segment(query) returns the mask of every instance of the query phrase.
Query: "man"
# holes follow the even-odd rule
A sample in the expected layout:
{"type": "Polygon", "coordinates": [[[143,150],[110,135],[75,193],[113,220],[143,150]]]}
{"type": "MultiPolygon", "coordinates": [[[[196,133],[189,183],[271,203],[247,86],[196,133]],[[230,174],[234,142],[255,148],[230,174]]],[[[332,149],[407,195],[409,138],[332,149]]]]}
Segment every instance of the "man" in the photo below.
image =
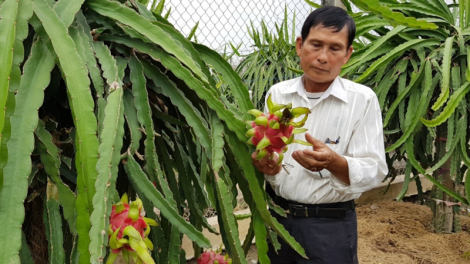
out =
{"type": "Polygon", "coordinates": [[[335,264],[358,263],[357,254],[357,224],[354,201],[361,193],[377,186],[384,178],[388,171],[385,159],[381,112],[376,95],[370,88],[339,77],[341,68],[349,59],[353,51],[352,44],[355,34],[355,25],[353,19],[341,8],[328,6],[316,10],[310,14],[303,25],[301,35],[296,41],[296,48],[304,76],[276,84],[268,92],[272,97],[272,101],[281,104],[292,103],[293,107],[308,107],[311,112],[304,127],[308,129],[305,138],[313,147],[296,144],[290,145],[282,165],[277,165],[277,155],[270,160],[266,157],[260,160],[255,160],[256,152],[252,156],[254,165],[264,174],[267,182],[267,190],[271,189],[273,200],[288,213],[286,218],[273,213],[276,218],[305,249],[308,259],[303,258],[293,250],[283,241],[279,241],[282,247],[277,255],[271,247],[268,253],[272,263],[324,263],[335,264]]]}

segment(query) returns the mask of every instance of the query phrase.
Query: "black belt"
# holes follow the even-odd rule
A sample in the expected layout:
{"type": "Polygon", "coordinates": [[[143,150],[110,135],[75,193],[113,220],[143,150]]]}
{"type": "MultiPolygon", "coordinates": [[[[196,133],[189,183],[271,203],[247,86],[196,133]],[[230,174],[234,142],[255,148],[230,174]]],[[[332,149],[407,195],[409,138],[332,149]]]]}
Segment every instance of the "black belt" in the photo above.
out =
{"type": "Polygon", "coordinates": [[[345,218],[347,212],[355,209],[355,205],[354,200],[343,202],[332,203],[324,204],[304,204],[292,201],[287,200],[274,194],[273,201],[282,208],[289,214],[298,217],[308,217],[331,218],[345,218]]]}

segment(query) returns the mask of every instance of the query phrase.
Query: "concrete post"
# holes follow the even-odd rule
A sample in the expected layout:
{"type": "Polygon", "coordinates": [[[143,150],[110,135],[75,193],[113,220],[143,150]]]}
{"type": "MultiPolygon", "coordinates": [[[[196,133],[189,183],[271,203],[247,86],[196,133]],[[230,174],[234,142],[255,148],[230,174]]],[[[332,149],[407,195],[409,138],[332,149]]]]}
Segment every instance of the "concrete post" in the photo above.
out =
{"type": "Polygon", "coordinates": [[[342,2],[341,0],[322,0],[321,3],[324,6],[335,6],[340,7],[344,9],[346,9],[346,8],[342,2]]]}

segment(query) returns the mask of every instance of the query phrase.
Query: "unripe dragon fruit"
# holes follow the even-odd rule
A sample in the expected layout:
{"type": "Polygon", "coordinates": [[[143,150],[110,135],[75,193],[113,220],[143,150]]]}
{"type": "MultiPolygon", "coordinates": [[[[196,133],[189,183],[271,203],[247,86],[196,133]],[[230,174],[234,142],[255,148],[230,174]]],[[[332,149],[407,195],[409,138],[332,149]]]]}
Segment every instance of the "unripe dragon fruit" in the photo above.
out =
{"type": "Polygon", "coordinates": [[[258,151],[257,159],[261,159],[267,155],[265,154],[277,152],[279,156],[279,160],[278,164],[282,163],[283,155],[288,149],[287,145],[294,143],[298,143],[311,146],[311,144],[302,140],[293,139],[295,134],[303,133],[307,131],[307,129],[302,129],[307,119],[310,112],[308,108],[302,107],[292,108],[292,104],[283,105],[272,102],[271,95],[268,97],[267,104],[269,114],[265,114],[257,109],[253,109],[247,112],[257,118],[253,121],[247,122],[250,128],[245,135],[251,137],[248,141],[249,144],[255,145],[258,151]],[[299,121],[294,123],[294,119],[303,115],[305,116],[299,121]]]}
{"type": "Polygon", "coordinates": [[[231,264],[232,260],[226,255],[225,256],[221,254],[221,250],[217,250],[219,251],[207,251],[202,254],[201,255],[197,260],[197,264],[231,264]]]}
{"type": "Polygon", "coordinates": [[[148,250],[153,250],[153,244],[147,237],[150,231],[150,226],[158,226],[155,220],[141,216],[142,202],[138,197],[136,200],[129,204],[127,194],[123,194],[119,203],[113,205],[110,217],[110,223],[108,233],[111,252],[106,264],[110,264],[114,262],[119,253],[122,252],[123,256],[128,263],[131,256],[135,263],[155,264],[148,250]]]}

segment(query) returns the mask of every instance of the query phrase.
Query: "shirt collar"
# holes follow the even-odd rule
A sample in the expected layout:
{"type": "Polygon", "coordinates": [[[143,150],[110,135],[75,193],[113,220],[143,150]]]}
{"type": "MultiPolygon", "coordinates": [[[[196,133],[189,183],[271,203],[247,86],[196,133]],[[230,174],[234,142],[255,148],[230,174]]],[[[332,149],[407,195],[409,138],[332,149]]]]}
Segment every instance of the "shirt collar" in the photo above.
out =
{"type": "MultiPolygon", "coordinates": [[[[326,98],[331,95],[341,100],[346,103],[348,103],[347,97],[343,82],[342,81],[340,77],[339,76],[335,78],[335,79],[330,86],[324,93],[322,97],[322,98],[326,98]]],[[[283,90],[282,89],[281,94],[286,94],[293,93],[297,92],[299,96],[303,97],[304,96],[306,91],[302,80],[303,76],[296,79],[287,87],[283,90]]]]}

